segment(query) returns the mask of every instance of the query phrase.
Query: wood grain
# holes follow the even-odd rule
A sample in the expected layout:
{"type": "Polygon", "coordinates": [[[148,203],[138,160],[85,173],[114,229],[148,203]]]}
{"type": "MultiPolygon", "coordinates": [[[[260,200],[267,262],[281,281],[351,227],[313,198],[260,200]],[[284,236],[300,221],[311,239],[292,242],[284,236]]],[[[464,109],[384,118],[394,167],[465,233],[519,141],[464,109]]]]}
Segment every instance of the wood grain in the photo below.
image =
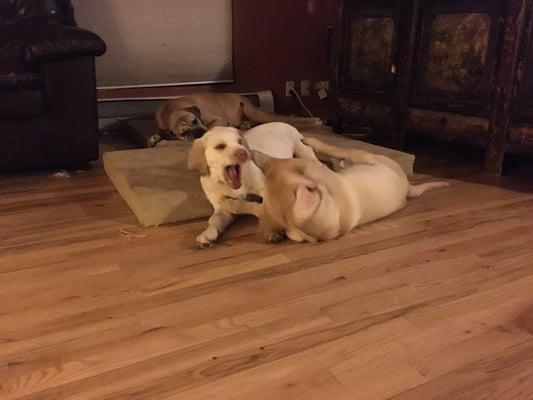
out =
{"type": "MultiPolygon", "coordinates": [[[[318,244],[263,244],[254,219],[243,219],[230,229],[216,248],[202,252],[194,247],[194,237],[204,228],[205,220],[142,230],[99,167],[65,179],[43,174],[3,177],[0,186],[0,398],[4,400],[183,399],[533,399],[533,189],[525,183],[517,190],[455,180],[449,189],[430,192],[391,217],[362,227],[339,240],[318,244]],[[123,229],[147,235],[129,240],[119,232],[123,229]]],[[[415,179],[423,182],[431,177],[418,174],[415,179]]]]}

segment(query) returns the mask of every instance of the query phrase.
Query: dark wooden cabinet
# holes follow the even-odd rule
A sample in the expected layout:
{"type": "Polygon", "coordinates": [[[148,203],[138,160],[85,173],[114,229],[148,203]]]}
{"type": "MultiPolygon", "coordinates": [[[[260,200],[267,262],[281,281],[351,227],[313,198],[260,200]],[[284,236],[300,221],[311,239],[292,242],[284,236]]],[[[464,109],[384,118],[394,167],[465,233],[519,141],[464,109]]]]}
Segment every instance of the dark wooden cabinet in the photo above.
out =
{"type": "Polygon", "coordinates": [[[520,56],[518,66],[518,75],[516,91],[513,107],[513,118],[517,121],[524,121],[533,120],[533,0],[526,10],[526,18],[520,52],[520,56]]]}
{"type": "Polygon", "coordinates": [[[351,0],[342,2],[339,14],[335,73],[336,83],[336,97],[339,118],[388,132],[396,144],[401,145],[406,131],[417,131],[451,140],[459,140],[485,147],[487,151],[487,170],[500,172],[504,152],[509,151],[533,151],[533,131],[528,124],[533,124],[533,0],[406,0],[386,1],[351,0]]]}
{"type": "Polygon", "coordinates": [[[337,85],[339,118],[353,120],[362,125],[369,125],[381,130],[392,130],[397,121],[396,108],[401,92],[398,78],[402,65],[400,57],[408,51],[408,39],[409,29],[405,29],[409,22],[408,11],[395,0],[377,0],[375,1],[348,1],[343,3],[339,25],[341,34],[338,38],[336,71],[337,85]]]}
{"type": "Polygon", "coordinates": [[[490,83],[493,78],[499,30],[499,18],[501,1],[471,1],[466,4],[462,1],[440,1],[426,1],[420,12],[420,38],[416,61],[416,77],[413,94],[414,103],[424,107],[428,105],[450,111],[464,110],[469,111],[486,111],[489,103],[490,83]]]}
{"type": "Polygon", "coordinates": [[[512,151],[521,151],[526,148],[533,152],[533,145],[533,1],[530,0],[527,5],[525,13],[525,25],[523,30],[517,70],[517,83],[514,88],[513,102],[511,113],[511,120],[508,137],[509,145],[512,151]]]}
{"type": "Polygon", "coordinates": [[[347,5],[347,17],[344,24],[346,39],[344,43],[341,84],[344,88],[372,97],[394,94],[395,82],[395,75],[394,66],[397,62],[399,39],[398,35],[399,17],[399,10],[392,5],[393,2],[381,2],[381,6],[371,6],[369,1],[363,8],[356,7],[352,4],[347,5]]]}

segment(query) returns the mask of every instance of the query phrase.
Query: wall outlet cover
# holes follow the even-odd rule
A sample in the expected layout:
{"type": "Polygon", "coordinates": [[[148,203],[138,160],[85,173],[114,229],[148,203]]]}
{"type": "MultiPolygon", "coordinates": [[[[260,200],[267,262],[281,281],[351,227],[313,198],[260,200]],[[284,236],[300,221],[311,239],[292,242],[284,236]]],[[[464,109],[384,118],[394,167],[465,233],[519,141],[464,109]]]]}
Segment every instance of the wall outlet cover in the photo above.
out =
{"type": "Polygon", "coordinates": [[[305,81],[301,81],[300,90],[301,96],[309,96],[310,94],[310,82],[307,80],[303,80],[305,81]]]}
{"type": "Polygon", "coordinates": [[[324,89],[325,91],[329,90],[329,81],[317,81],[315,85],[315,89],[318,90],[324,89]]]}
{"type": "Polygon", "coordinates": [[[286,81],[285,84],[285,95],[288,97],[292,96],[291,95],[290,93],[291,89],[294,89],[294,81],[286,81]]]}

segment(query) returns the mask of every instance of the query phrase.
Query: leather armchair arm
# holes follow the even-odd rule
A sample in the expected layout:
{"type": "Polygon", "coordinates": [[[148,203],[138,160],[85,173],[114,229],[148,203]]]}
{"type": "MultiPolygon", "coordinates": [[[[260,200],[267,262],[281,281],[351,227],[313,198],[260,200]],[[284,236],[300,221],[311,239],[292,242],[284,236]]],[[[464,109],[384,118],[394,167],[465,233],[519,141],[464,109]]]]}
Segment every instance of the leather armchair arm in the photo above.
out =
{"type": "Polygon", "coordinates": [[[29,62],[35,62],[57,60],[57,59],[91,55],[96,57],[104,54],[106,50],[106,46],[102,39],[97,35],[89,31],[73,26],[61,26],[56,25],[41,27],[30,32],[26,39],[25,59],[29,62]]]}

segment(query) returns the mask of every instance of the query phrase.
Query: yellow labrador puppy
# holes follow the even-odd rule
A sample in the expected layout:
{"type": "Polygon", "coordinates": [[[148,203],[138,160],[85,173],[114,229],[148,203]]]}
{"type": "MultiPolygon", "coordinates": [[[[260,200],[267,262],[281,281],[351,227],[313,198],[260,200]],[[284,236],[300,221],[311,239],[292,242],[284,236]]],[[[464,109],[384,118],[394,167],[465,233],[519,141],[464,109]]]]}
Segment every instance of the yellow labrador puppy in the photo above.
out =
{"type": "MultiPolygon", "coordinates": [[[[196,239],[198,246],[203,248],[212,246],[220,235],[233,220],[233,215],[224,206],[224,198],[244,199],[250,194],[263,197],[264,185],[264,175],[260,168],[251,160],[250,150],[258,151],[278,159],[286,159],[294,157],[310,160],[320,164],[312,149],[306,145],[302,143],[303,136],[297,129],[285,123],[273,122],[255,127],[243,134],[238,129],[227,127],[216,127],[207,132],[203,137],[195,140],[189,154],[188,168],[199,172],[202,189],[214,208],[214,212],[209,219],[208,226],[196,239]]],[[[354,162],[367,163],[373,162],[373,156],[365,152],[353,153],[354,162]]]]}
{"type": "MultiPolygon", "coordinates": [[[[263,170],[265,175],[265,187],[262,205],[228,199],[224,199],[224,208],[235,214],[242,213],[253,214],[260,218],[267,240],[278,240],[284,234],[294,241],[305,241],[312,242],[332,239],[345,234],[358,226],[386,216],[404,207],[408,198],[417,197],[430,189],[448,186],[448,182],[434,182],[417,185],[411,185],[401,168],[396,162],[386,156],[374,155],[374,165],[352,165],[336,173],[317,161],[309,160],[286,160],[274,159],[262,154],[254,155],[254,159],[263,170]]],[[[303,141],[316,151],[356,163],[360,158],[360,151],[333,147],[313,138],[307,138],[303,141]]]]}

